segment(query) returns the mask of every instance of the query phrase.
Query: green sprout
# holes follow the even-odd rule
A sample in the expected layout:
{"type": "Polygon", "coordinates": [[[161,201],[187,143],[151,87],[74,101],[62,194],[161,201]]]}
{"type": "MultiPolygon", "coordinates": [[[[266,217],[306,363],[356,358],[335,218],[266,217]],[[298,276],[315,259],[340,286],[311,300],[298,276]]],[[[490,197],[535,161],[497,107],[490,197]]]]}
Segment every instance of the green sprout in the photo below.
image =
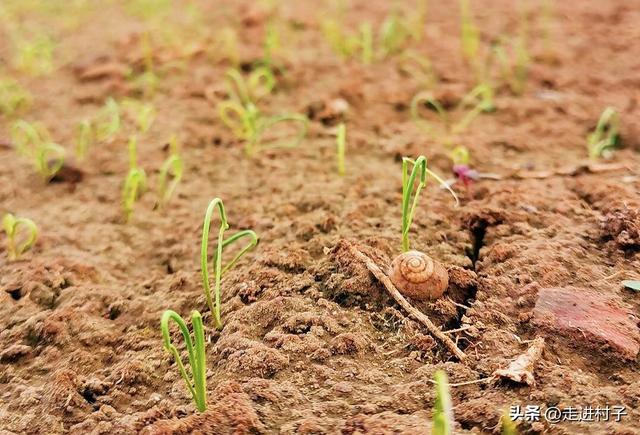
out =
{"type": "Polygon", "coordinates": [[[50,73],[53,69],[53,58],[54,44],[52,40],[45,35],[38,35],[31,39],[26,39],[19,37],[16,42],[16,54],[14,62],[17,69],[31,75],[37,76],[50,73]]]}
{"type": "Polygon", "coordinates": [[[156,118],[157,114],[155,107],[151,104],[132,99],[127,99],[121,104],[132,116],[139,132],[143,134],[149,130],[156,118]]]}
{"type": "Polygon", "coordinates": [[[231,69],[226,72],[225,76],[227,80],[227,88],[230,99],[244,105],[257,103],[258,101],[272,92],[276,84],[276,80],[270,68],[264,67],[257,67],[250,75],[246,81],[238,69],[231,69]]]}
{"type": "Polygon", "coordinates": [[[266,28],[266,32],[264,46],[264,51],[263,64],[266,68],[270,70],[274,65],[273,59],[275,54],[281,47],[281,41],[280,34],[277,27],[274,22],[269,22],[266,28]]]}
{"type": "Polygon", "coordinates": [[[32,102],[32,95],[16,81],[12,79],[2,79],[0,82],[0,113],[8,117],[11,117],[31,106],[32,102]]]}
{"type": "Polygon", "coordinates": [[[427,174],[434,178],[451,193],[458,204],[458,199],[455,193],[448,187],[447,183],[436,174],[427,168],[427,161],[424,156],[420,156],[415,160],[405,157],[402,159],[402,251],[406,252],[410,250],[409,235],[409,231],[414,215],[418,200],[421,190],[425,187],[427,174]],[[413,202],[411,199],[416,179],[419,173],[420,177],[413,198],[413,202]],[[410,174],[408,172],[410,163],[413,167],[410,174]]]}
{"type": "Polygon", "coordinates": [[[437,83],[438,79],[433,69],[432,64],[426,55],[410,50],[406,50],[401,56],[399,62],[399,70],[418,81],[422,87],[429,89],[434,87],[437,83]]]}
{"type": "Polygon", "coordinates": [[[59,171],[64,166],[65,152],[64,148],[52,141],[49,133],[43,125],[37,123],[31,124],[23,120],[18,120],[12,125],[11,132],[12,140],[19,154],[25,156],[31,160],[35,168],[45,182],[50,181],[59,171]]]}
{"type": "Polygon", "coordinates": [[[620,119],[617,111],[612,107],[607,107],[602,113],[599,119],[598,123],[594,132],[588,136],[588,149],[589,157],[594,160],[607,154],[620,145],[620,119]]]}
{"type": "Polygon", "coordinates": [[[94,144],[95,138],[95,134],[93,126],[91,121],[85,119],[78,123],[77,130],[76,157],[80,160],[84,160],[87,154],[90,147],[94,144]]]}
{"type": "Polygon", "coordinates": [[[159,175],[159,185],[158,189],[159,195],[159,207],[162,208],[169,202],[177,186],[182,179],[184,167],[184,162],[179,153],[179,145],[176,135],[173,135],[169,141],[170,149],[170,154],[161,167],[159,175]]]}
{"type": "Polygon", "coordinates": [[[145,171],[137,166],[137,136],[130,136],[128,147],[129,149],[129,171],[123,186],[122,195],[123,208],[125,216],[125,220],[129,221],[133,213],[135,203],[139,197],[143,194],[146,189],[146,176],[145,171]]]}
{"type": "Polygon", "coordinates": [[[518,435],[516,424],[511,418],[508,411],[505,411],[501,417],[500,421],[501,429],[501,435],[518,435]]]}
{"type": "Polygon", "coordinates": [[[258,243],[258,237],[254,231],[250,230],[243,230],[224,240],[224,233],[229,228],[223,203],[220,198],[214,198],[209,204],[205,216],[203,226],[201,248],[201,263],[203,286],[207,304],[214,316],[214,320],[215,326],[218,330],[222,329],[221,314],[221,303],[220,290],[222,277],[229,269],[235,265],[244,254],[255,247],[258,243]],[[208,255],[209,232],[213,214],[216,207],[219,211],[220,221],[216,250],[213,257],[214,273],[215,282],[214,288],[215,306],[212,299],[211,290],[209,279],[208,255]],[[250,238],[250,242],[237,253],[233,259],[226,265],[222,267],[222,259],[223,249],[235,242],[246,237],[250,238]]]}
{"type": "Polygon", "coordinates": [[[144,62],[144,69],[142,73],[136,76],[132,72],[132,77],[136,87],[142,89],[142,92],[145,97],[150,97],[154,95],[159,85],[159,78],[155,72],[154,63],[154,57],[153,44],[152,44],[150,32],[146,30],[143,34],[140,40],[141,49],[144,62]]]}
{"type": "Polygon", "coordinates": [[[32,248],[37,240],[38,232],[36,224],[31,220],[27,218],[17,217],[10,213],[4,215],[2,222],[2,226],[7,236],[7,247],[8,257],[10,261],[16,260],[25,252],[32,248]],[[19,242],[18,240],[19,234],[22,230],[26,231],[26,236],[23,241],[19,242]]]}
{"type": "Polygon", "coordinates": [[[203,322],[201,314],[197,311],[192,311],[191,316],[193,328],[193,339],[185,322],[181,316],[172,310],[166,310],[161,317],[161,329],[164,348],[173,355],[180,373],[186,384],[199,412],[205,412],[207,405],[206,376],[206,364],[205,343],[203,322]],[[185,368],[178,350],[171,342],[169,327],[169,323],[172,319],[177,324],[182,334],[185,341],[188,354],[188,359],[192,374],[192,380],[188,375],[185,368]]]}
{"type": "Polygon", "coordinates": [[[526,43],[524,38],[520,36],[512,40],[512,50],[515,54],[515,58],[513,62],[510,61],[504,47],[503,49],[504,42],[494,44],[493,50],[500,65],[501,73],[503,79],[508,85],[513,94],[520,95],[524,92],[528,75],[528,70],[530,59],[526,47],[526,43]]]}
{"type": "Polygon", "coordinates": [[[411,35],[410,30],[400,17],[397,11],[393,11],[386,19],[382,25],[380,32],[380,42],[382,54],[383,57],[400,52],[401,52],[411,35]]]}
{"type": "Polygon", "coordinates": [[[418,0],[419,15],[414,19],[402,16],[395,10],[387,17],[376,33],[371,22],[363,22],[358,26],[358,30],[355,34],[344,31],[344,25],[341,19],[327,19],[322,22],[322,30],[327,40],[334,51],[344,58],[350,58],[360,54],[360,60],[365,64],[370,64],[377,59],[382,59],[388,56],[402,52],[410,38],[417,40],[422,38],[424,19],[426,15],[426,4],[424,0],[418,0]]]}
{"type": "Polygon", "coordinates": [[[216,38],[215,37],[216,43],[215,48],[211,50],[217,60],[227,60],[232,65],[236,66],[240,64],[239,45],[237,31],[230,27],[226,27],[220,30],[216,38]]]}
{"type": "Polygon", "coordinates": [[[461,133],[466,130],[473,120],[483,112],[491,112],[495,110],[495,106],[493,100],[493,90],[488,86],[483,84],[477,86],[462,98],[454,110],[457,111],[470,107],[472,108],[466,112],[462,119],[455,123],[451,122],[449,115],[440,102],[432,97],[431,92],[420,92],[411,100],[410,111],[411,117],[418,127],[430,133],[433,133],[433,126],[429,125],[422,117],[419,112],[420,107],[426,105],[435,109],[444,127],[444,133],[447,135],[453,135],[461,133]]]}
{"type": "Polygon", "coordinates": [[[480,34],[478,29],[474,22],[469,0],[460,0],[461,33],[462,49],[463,56],[470,64],[475,65],[477,58],[480,45],[480,34]]]}
{"type": "Polygon", "coordinates": [[[433,425],[432,432],[433,435],[449,435],[453,433],[454,419],[452,401],[449,389],[448,379],[446,373],[441,370],[435,372],[434,377],[436,384],[436,396],[434,405],[432,421],[433,425]]]}
{"type": "Polygon", "coordinates": [[[34,157],[34,164],[38,172],[41,176],[45,183],[50,181],[60,170],[64,166],[65,152],[64,148],[57,144],[52,142],[40,142],[35,150],[34,157]]]}
{"type": "Polygon", "coordinates": [[[120,108],[117,102],[110,97],[106,102],[103,108],[99,114],[95,123],[95,136],[97,141],[109,143],[113,141],[116,136],[120,131],[121,127],[121,121],[120,108]]]}
{"type": "Polygon", "coordinates": [[[337,148],[337,162],[338,172],[340,176],[344,176],[346,171],[345,170],[345,162],[346,140],[346,125],[343,123],[338,124],[336,144],[337,148]]]}
{"type": "Polygon", "coordinates": [[[18,152],[26,157],[33,153],[30,151],[40,143],[46,141],[49,139],[48,133],[44,127],[39,124],[32,124],[22,120],[14,122],[10,131],[12,141],[18,152]]]}
{"type": "Polygon", "coordinates": [[[407,22],[407,26],[411,34],[411,36],[415,41],[420,42],[422,41],[424,34],[424,30],[427,16],[428,4],[427,0],[416,0],[415,11],[408,17],[407,22]]]}
{"type": "Polygon", "coordinates": [[[371,23],[365,22],[360,25],[360,36],[359,45],[361,48],[361,59],[363,63],[367,65],[372,63],[374,58],[373,33],[373,29],[371,23]]]}
{"type": "Polygon", "coordinates": [[[245,142],[245,154],[250,157],[265,148],[292,148],[298,146],[307,134],[308,128],[308,120],[305,115],[295,114],[287,114],[267,117],[263,115],[253,103],[249,103],[245,106],[235,101],[225,101],[220,103],[218,107],[219,115],[224,124],[233,131],[236,136],[245,142]],[[276,124],[293,123],[299,126],[297,133],[292,139],[288,136],[265,140],[265,133],[271,130],[276,124]]]}
{"type": "Polygon", "coordinates": [[[342,29],[343,26],[341,22],[335,19],[325,19],[322,23],[322,31],[332,49],[342,57],[347,58],[352,57],[360,43],[358,36],[347,36],[342,29]]]}

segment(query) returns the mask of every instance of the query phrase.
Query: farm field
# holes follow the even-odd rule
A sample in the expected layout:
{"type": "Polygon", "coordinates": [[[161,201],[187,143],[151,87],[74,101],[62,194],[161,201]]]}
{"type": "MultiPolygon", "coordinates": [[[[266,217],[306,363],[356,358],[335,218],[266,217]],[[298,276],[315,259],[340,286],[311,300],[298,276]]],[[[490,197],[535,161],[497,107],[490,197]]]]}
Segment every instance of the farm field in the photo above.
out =
{"type": "Polygon", "coordinates": [[[4,0],[0,3],[0,418],[0,434],[466,434],[640,434],[640,15],[640,1],[400,1],[4,0]]]}

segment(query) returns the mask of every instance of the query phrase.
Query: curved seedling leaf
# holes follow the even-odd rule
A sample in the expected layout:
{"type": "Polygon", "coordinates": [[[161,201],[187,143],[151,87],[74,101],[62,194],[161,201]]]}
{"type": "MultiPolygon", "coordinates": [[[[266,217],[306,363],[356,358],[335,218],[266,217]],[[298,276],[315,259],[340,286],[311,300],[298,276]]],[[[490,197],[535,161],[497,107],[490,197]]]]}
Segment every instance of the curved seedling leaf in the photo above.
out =
{"type": "Polygon", "coordinates": [[[251,104],[246,107],[236,101],[224,101],[218,104],[218,114],[224,125],[228,127],[240,139],[251,141],[255,137],[257,130],[257,119],[259,115],[257,109],[251,104]]]}
{"type": "Polygon", "coordinates": [[[482,84],[477,86],[464,96],[458,105],[458,109],[464,109],[465,107],[472,106],[471,110],[469,110],[461,120],[454,125],[451,129],[452,134],[460,133],[467,129],[467,128],[474,119],[483,112],[490,112],[495,110],[495,107],[493,103],[493,91],[487,84],[482,84]]]}
{"type": "Polygon", "coordinates": [[[273,90],[276,84],[276,80],[270,68],[264,67],[257,67],[250,75],[248,79],[248,89],[250,98],[255,102],[270,94],[273,90]]]}
{"type": "Polygon", "coordinates": [[[427,88],[431,88],[436,84],[437,79],[431,63],[427,56],[414,51],[408,50],[402,54],[399,60],[399,70],[403,72],[421,83],[427,88]]]}
{"type": "Polygon", "coordinates": [[[13,215],[8,213],[3,216],[2,225],[4,230],[7,235],[7,249],[9,260],[12,261],[17,259],[25,252],[33,247],[37,239],[38,233],[37,227],[33,221],[27,218],[17,218],[13,215]],[[26,231],[26,236],[22,242],[17,241],[22,228],[26,231]]]}
{"type": "Polygon", "coordinates": [[[306,116],[298,114],[286,114],[274,116],[269,118],[261,118],[258,122],[257,136],[254,149],[247,149],[247,154],[252,155],[254,151],[264,148],[292,148],[296,147],[302,142],[308,131],[308,120],[306,116]],[[287,135],[283,139],[277,138],[274,140],[269,140],[263,143],[264,135],[269,131],[273,132],[273,127],[279,124],[284,124],[287,123],[292,123],[297,125],[297,133],[291,137],[287,135]]]}
{"type": "Polygon", "coordinates": [[[23,120],[19,120],[12,124],[10,133],[12,141],[14,144],[18,152],[22,155],[29,156],[35,148],[48,138],[48,134],[44,128],[35,124],[31,124],[23,120]],[[44,139],[42,135],[46,135],[44,139]]]}
{"type": "Polygon", "coordinates": [[[37,147],[34,162],[36,168],[41,175],[44,181],[47,182],[53,178],[64,165],[65,151],[61,146],[52,142],[48,142],[42,144],[37,147]]]}
{"type": "Polygon", "coordinates": [[[199,411],[202,412],[206,410],[207,403],[206,390],[206,360],[203,321],[201,315],[198,311],[191,312],[193,329],[193,340],[186,324],[180,315],[171,310],[166,310],[161,317],[161,329],[164,348],[173,355],[180,373],[188,388],[199,411]],[[170,335],[169,326],[169,321],[174,321],[178,326],[183,336],[187,350],[189,362],[193,376],[193,381],[188,375],[177,348],[172,344],[170,335]]]}
{"type": "Polygon", "coordinates": [[[618,112],[612,107],[608,107],[602,112],[595,130],[588,138],[588,144],[589,156],[592,160],[603,156],[604,153],[617,147],[620,141],[619,133],[620,129],[620,120],[618,112]]]}
{"type": "Polygon", "coordinates": [[[258,237],[252,230],[244,230],[225,240],[224,233],[229,227],[227,220],[223,202],[220,198],[214,198],[209,204],[205,214],[203,226],[201,245],[201,269],[204,291],[207,303],[214,316],[215,327],[218,329],[222,328],[220,309],[221,308],[220,293],[221,279],[224,273],[228,271],[244,254],[255,247],[258,242],[258,237]],[[215,307],[213,303],[209,279],[208,256],[208,244],[211,221],[216,208],[218,209],[220,220],[216,250],[213,257],[215,281],[214,287],[215,307]],[[249,236],[251,242],[246,246],[223,268],[222,263],[222,259],[223,249],[236,241],[249,236]]]}
{"type": "Polygon", "coordinates": [[[433,98],[431,92],[420,92],[411,100],[410,109],[411,118],[418,127],[429,133],[433,131],[432,125],[431,127],[428,121],[421,116],[419,109],[420,107],[426,105],[434,108],[439,116],[447,132],[449,131],[449,120],[447,112],[439,101],[433,98]]]}

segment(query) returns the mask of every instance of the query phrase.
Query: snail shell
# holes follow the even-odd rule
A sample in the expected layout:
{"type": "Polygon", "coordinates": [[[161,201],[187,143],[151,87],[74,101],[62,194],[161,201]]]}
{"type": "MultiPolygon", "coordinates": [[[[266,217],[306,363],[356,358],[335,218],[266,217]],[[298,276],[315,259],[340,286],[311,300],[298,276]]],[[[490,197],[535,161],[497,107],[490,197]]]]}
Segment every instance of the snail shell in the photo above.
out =
{"type": "Polygon", "coordinates": [[[388,275],[393,283],[402,294],[417,300],[431,300],[439,298],[444,293],[448,286],[449,279],[447,270],[443,265],[421,252],[412,250],[405,253],[401,254],[394,259],[390,267],[388,275]]]}

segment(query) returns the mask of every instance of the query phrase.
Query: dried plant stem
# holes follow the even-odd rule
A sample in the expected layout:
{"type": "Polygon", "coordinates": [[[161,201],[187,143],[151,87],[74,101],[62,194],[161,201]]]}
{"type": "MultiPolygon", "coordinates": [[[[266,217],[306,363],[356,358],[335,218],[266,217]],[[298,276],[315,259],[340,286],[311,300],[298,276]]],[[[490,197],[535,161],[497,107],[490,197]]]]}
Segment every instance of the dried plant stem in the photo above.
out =
{"type": "Polygon", "coordinates": [[[375,262],[356,248],[351,246],[352,253],[365,264],[367,268],[384,286],[398,304],[408,312],[410,316],[424,325],[431,334],[442,342],[460,361],[464,361],[466,357],[465,353],[457,347],[455,343],[447,336],[430,320],[428,316],[418,310],[409,303],[396,288],[389,278],[378,266],[375,262]]]}

